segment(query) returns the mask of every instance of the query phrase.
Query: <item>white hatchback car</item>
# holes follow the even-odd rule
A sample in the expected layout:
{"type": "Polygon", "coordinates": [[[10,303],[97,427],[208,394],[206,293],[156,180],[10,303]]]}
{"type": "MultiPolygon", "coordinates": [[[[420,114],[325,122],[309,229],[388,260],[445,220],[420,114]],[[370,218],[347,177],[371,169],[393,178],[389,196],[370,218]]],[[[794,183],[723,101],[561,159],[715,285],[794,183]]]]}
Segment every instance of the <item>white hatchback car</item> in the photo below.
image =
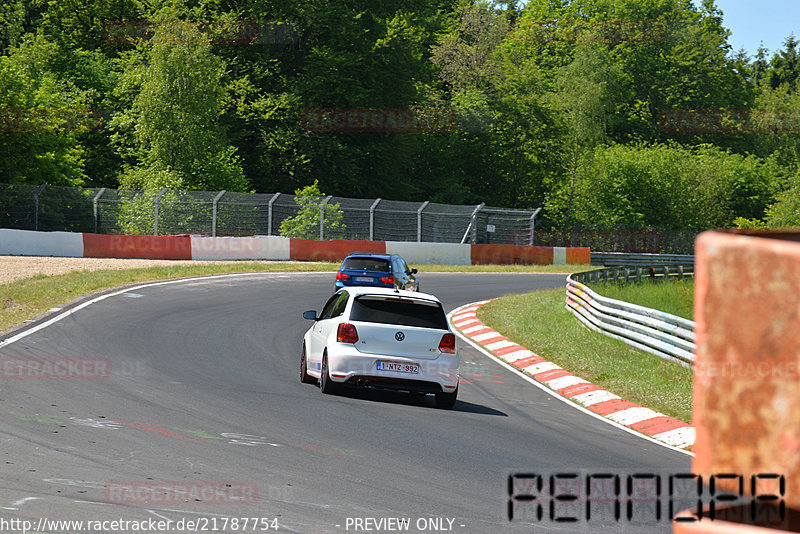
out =
{"type": "Polygon", "coordinates": [[[456,401],[459,382],[459,361],[454,334],[449,327],[446,315],[439,300],[432,295],[395,289],[362,287],[353,286],[341,289],[328,300],[320,313],[308,310],[303,317],[315,322],[304,335],[300,374],[302,382],[310,383],[319,381],[322,393],[334,393],[343,384],[435,394],[436,405],[442,408],[452,408],[456,401]]]}

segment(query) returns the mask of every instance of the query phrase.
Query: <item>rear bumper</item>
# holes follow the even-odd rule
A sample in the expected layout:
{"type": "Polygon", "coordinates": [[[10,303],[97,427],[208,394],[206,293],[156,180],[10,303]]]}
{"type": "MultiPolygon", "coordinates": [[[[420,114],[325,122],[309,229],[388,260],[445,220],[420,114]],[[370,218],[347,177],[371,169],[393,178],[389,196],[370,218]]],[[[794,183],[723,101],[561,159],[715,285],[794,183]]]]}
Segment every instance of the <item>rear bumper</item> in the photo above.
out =
{"type": "Polygon", "coordinates": [[[363,354],[351,348],[338,353],[329,352],[328,356],[331,380],[338,383],[431,393],[455,391],[459,380],[459,358],[457,354],[442,353],[437,358],[429,360],[405,357],[363,354]],[[418,364],[420,373],[406,373],[395,371],[377,370],[377,361],[387,361],[418,364]]]}
{"type": "Polygon", "coordinates": [[[354,375],[347,379],[345,384],[350,386],[365,387],[372,387],[384,389],[429,393],[452,392],[453,388],[445,390],[440,383],[421,380],[412,380],[399,378],[364,376],[354,375]]]}

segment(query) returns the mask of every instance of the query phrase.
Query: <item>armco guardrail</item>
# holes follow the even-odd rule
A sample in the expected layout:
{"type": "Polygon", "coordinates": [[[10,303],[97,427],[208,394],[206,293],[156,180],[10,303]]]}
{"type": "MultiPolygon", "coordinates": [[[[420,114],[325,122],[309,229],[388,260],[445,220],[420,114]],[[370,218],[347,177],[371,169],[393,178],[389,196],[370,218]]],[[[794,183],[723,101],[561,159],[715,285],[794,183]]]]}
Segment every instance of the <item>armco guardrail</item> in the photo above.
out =
{"type": "Polygon", "coordinates": [[[674,265],[694,265],[694,255],[672,254],[630,253],[606,252],[599,252],[591,251],[591,263],[594,265],[603,265],[607,267],[620,266],[645,266],[649,267],[653,266],[674,265]]]}
{"type": "Polygon", "coordinates": [[[582,283],[576,280],[574,275],[570,275],[567,279],[566,307],[586,326],[591,329],[620,340],[639,349],[688,367],[694,364],[695,338],[694,334],[695,322],[656,310],[601,296],[582,283]]]}
{"type": "Polygon", "coordinates": [[[640,282],[647,280],[658,281],[673,279],[694,278],[694,264],[668,266],[666,265],[645,267],[641,266],[627,267],[613,267],[572,274],[572,279],[581,283],[600,282],[625,283],[633,281],[640,282]]]}

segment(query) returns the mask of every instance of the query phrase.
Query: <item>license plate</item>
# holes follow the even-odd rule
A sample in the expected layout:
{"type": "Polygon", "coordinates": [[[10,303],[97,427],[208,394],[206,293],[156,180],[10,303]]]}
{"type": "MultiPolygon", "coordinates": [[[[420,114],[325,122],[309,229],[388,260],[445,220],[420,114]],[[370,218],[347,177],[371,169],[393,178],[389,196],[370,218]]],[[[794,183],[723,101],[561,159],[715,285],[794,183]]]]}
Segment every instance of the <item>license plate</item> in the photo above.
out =
{"type": "Polygon", "coordinates": [[[368,283],[372,283],[374,282],[374,278],[370,277],[355,277],[355,279],[357,282],[368,283]]]}
{"type": "Polygon", "coordinates": [[[419,374],[419,365],[415,363],[407,363],[383,361],[378,361],[376,365],[378,370],[385,371],[390,371],[414,374],[419,374]]]}

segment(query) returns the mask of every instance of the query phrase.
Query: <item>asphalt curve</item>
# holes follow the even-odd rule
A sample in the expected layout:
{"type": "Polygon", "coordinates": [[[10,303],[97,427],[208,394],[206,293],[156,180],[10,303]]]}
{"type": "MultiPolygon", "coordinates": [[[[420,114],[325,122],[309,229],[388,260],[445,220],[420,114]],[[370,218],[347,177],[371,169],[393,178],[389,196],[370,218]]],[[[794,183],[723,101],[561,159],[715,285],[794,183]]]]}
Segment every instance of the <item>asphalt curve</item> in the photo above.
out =
{"type": "MultiPolygon", "coordinates": [[[[298,377],[301,338],[309,323],[300,317],[304,310],[320,308],[332,289],[332,273],[268,273],[200,279],[140,288],[103,299],[0,349],[4,372],[0,385],[0,519],[25,519],[49,533],[59,529],[38,520],[198,520],[195,530],[229,532],[266,531],[243,525],[244,518],[264,518],[260,526],[287,532],[387,532],[407,530],[389,517],[409,520],[409,531],[498,532],[575,532],[577,527],[525,517],[507,520],[507,475],[534,470],[566,471],[662,468],[679,472],[689,471],[689,457],[639,438],[573,409],[459,341],[463,380],[455,410],[438,410],[432,400],[399,393],[357,391],[338,396],[323,395],[315,385],[301,384],[298,377]],[[83,364],[78,378],[58,380],[34,379],[14,365],[27,362],[54,365],[65,358],[83,364]]],[[[450,311],[461,304],[508,294],[564,286],[563,274],[461,274],[425,273],[420,276],[422,290],[436,294],[450,311]]],[[[581,527],[592,532],[669,532],[667,522],[646,529],[604,525],[581,527]]],[[[105,532],[124,531],[119,525],[104,524],[105,532]]],[[[173,532],[188,531],[185,524],[172,524],[173,532]]]]}

